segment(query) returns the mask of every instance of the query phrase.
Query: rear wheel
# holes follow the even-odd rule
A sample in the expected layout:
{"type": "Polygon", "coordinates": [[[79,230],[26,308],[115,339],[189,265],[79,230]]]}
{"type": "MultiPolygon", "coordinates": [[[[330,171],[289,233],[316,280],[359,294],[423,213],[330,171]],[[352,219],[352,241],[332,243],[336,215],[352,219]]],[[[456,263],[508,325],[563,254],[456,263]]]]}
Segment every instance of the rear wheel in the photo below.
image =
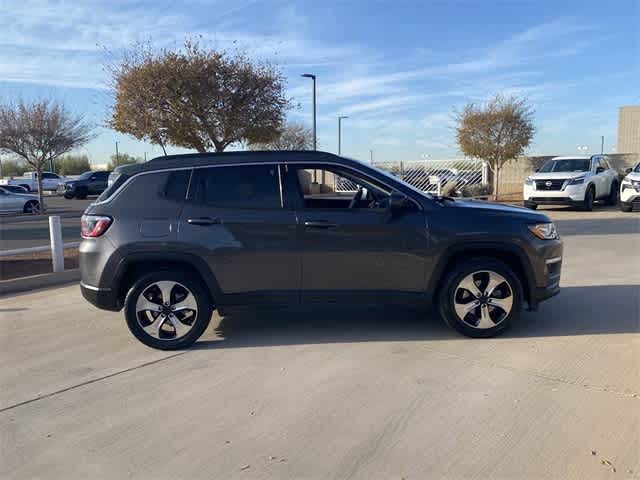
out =
{"type": "Polygon", "coordinates": [[[189,347],[200,337],[209,324],[212,312],[209,297],[201,283],[181,272],[163,271],[148,274],[141,277],[134,283],[125,298],[125,318],[131,333],[144,344],[153,348],[164,350],[175,350],[189,347]]]}
{"type": "Polygon", "coordinates": [[[621,202],[620,205],[620,210],[623,212],[627,212],[627,213],[632,211],[632,205],[630,204],[625,204],[621,202]]]}
{"type": "Polygon", "coordinates": [[[457,265],[447,274],[439,298],[440,314],[448,325],[467,336],[479,338],[491,337],[500,333],[510,326],[517,318],[522,304],[523,294],[520,280],[503,262],[489,258],[480,258],[467,261],[457,265]]]}
{"type": "Polygon", "coordinates": [[[40,212],[40,206],[39,202],[35,200],[30,200],[32,201],[29,201],[25,204],[23,209],[23,213],[32,214],[36,214],[40,212]]]}
{"type": "Polygon", "coordinates": [[[592,211],[595,198],[595,191],[593,187],[594,186],[590,186],[585,193],[585,197],[582,206],[582,210],[587,211],[592,211]]]}
{"type": "Polygon", "coordinates": [[[612,182],[610,192],[607,198],[606,203],[609,205],[616,205],[618,202],[618,185],[616,182],[612,182]]]}

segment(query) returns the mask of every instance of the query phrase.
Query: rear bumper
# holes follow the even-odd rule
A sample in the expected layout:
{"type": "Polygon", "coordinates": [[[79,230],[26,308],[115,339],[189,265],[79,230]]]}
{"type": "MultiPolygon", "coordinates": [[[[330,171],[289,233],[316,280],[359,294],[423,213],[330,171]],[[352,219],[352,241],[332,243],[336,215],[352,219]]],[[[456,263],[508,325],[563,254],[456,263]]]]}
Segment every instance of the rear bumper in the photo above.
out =
{"type": "Polygon", "coordinates": [[[118,301],[117,295],[111,289],[105,288],[101,288],[88,285],[82,282],[80,282],[81,293],[88,302],[101,309],[113,311],[118,311],[122,308],[118,301]]]}

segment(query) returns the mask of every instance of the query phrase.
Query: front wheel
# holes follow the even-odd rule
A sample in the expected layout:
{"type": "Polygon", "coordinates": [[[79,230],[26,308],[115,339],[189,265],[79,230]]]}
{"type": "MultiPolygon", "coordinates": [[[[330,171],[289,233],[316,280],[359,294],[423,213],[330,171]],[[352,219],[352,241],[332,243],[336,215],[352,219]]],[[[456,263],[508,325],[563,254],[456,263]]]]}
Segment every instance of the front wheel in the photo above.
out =
{"type": "Polygon", "coordinates": [[[439,297],[439,308],[442,317],[449,326],[470,337],[481,338],[492,337],[502,332],[512,324],[518,316],[522,305],[523,294],[520,280],[503,262],[489,258],[480,258],[467,261],[457,265],[447,274],[439,297]]]}
{"type": "Polygon", "coordinates": [[[125,318],[131,333],[140,341],[150,347],[163,350],[173,350],[186,348],[192,345],[205,331],[210,321],[212,310],[208,295],[201,283],[184,273],[169,271],[161,271],[144,275],[135,282],[127,294],[125,300],[125,318]]]}
{"type": "Polygon", "coordinates": [[[632,211],[632,205],[630,204],[625,204],[621,202],[620,205],[620,210],[623,212],[627,213],[632,211]]]}
{"type": "Polygon", "coordinates": [[[587,211],[592,211],[595,199],[595,191],[593,187],[589,187],[585,193],[585,197],[582,206],[582,210],[587,211]]]}
{"type": "Polygon", "coordinates": [[[38,201],[34,200],[30,201],[29,201],[24,205],[23,212],[23,213],[30,214],[38,214],[40,211],[40,205],[38,201]]]}
{"type": "Polygon", "coordinates": [[[525,207],[529,209],[536,210],[538,207],[539,206],[535,203],[527,201],[525,201],[524,204],[525,207]]]}
{"type": "Polygon", "coordinates": [[[64,196],[65,199],[72,199],[74,198],[74,194],[70,193],[65,193],[64,196]]]}

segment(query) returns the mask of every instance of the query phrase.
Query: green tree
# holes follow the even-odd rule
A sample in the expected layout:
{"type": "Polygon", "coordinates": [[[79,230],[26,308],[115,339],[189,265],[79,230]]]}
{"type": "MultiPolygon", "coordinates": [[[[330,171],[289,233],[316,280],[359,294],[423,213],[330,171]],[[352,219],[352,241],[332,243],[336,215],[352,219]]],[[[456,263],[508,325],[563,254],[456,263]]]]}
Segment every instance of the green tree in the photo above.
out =
{"type": "Polygon", "coordinates": [[[290,103],[284,93],[285,81],[282,73],[271,64],[253,62],[243,54],[231,54],[201,47],[197,41],[187,40],[182,49],[175,51],[164,49],[156,51],[147,46],[137,45],[118,62],[109,66],[115,99],[109,122],[110,127],[139,139],[163,146],[170,144],[203,152],[214,150],[220,152],[233,143],[265,143],[277,139],[290,103]]]}
{"type": "Polygon", "coordinates": [[[88,156],[83,154],[84,155],[66,155],[59,158],[54,164],[55,172],[61,175],[78,175],[91,169],[88,156]]]}
{"type": "Polygon", "coordinates": [[[118,166],[131,164],[138,163],[142,163],[143,159],[139,157],[135,157],[126,153],[119,153],[117,156],[114,154],[110,156],[110,161],[107,167],[107,170],[113,170],[118,166]]]}
{"type": "Polygon", "coordinates": [[[2,176],[9,177],[13,177],[22,176],[27,169],[27,166],[23,162],[19,162],[14,160],[2,160],[1,168],[2,170],[2,176]]]}
{"type": "Polygon", "coordinates": [[[463,111],[456,113],[456,136],[460,149],[464,155],[488,161],[494,173],[494,193],[497,200],[499,193],[499,182],[500,168],[509,160],[520,157],[531,142],[535,133],[535,127],[533,121],[534,110],[528,103],[526,99],[513,96],[506,97],[501,95],[496,95],[485,104],[479,105],[473,103],[467,104],[463,111]]]}

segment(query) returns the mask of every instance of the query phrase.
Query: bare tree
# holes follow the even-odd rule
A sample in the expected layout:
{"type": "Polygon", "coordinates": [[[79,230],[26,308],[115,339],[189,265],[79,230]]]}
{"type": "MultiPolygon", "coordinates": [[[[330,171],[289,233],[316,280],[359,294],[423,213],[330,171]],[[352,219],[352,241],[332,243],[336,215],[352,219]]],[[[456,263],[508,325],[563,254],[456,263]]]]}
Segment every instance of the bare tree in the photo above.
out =
{"type": "Polygon", "coordinates": [[[167,143],[204,152],[214,150],[220,152],[233,143],[265,143],[277,138],[290,104],[284,93],[284,78],[281,72],[269,63],[255,63],[242,54],[234,54],[203,48],[195,41],[187,40],[182,50],[174,51],[165,49],[156,51],[147,46],[137,45],[121,60],[106,68],[110,74],[115,99],[109,124],[115,130],[164,147],[167,143]]]}
{"type": "Polygon", "coordinates": [[[267,143],[258,143],[250,144],[249,147],[252,150],[311,150],[313,145],[313,138],[312,131],[304,125],[296,123],[288,123],[281,129],[279,137],[267,143]]]}
{"type": "Polygon", "coordinates": [[[37,172],[38,192],[42,212],[45,208],[42,199],[42,173],[47,163],[79,146],[83,145],[93,138],[91,127],[86,123],[81,115],[72,114],[60,103],[54,100],[41,99],[28,102],[22,101],[0,104],[0,152],[11,153],[21,158],[32,168],[37,172]]]}
{"type": "Polygon", "coordinates": [[[535,133],[535,127],[533,123],[534,109],[528,104],[526,99],[513,96],[506,97],[501,95],[496,95],[483,105],[479,105],[471,103],[466,106],[463,111],[456,113],[456,137],[462,153],[467,156],[488,161],[494,173],[494,193],[497,200],[499,192],[499,180],[500,168],[509,160],[519,157],[530,144],[535,133]]]}

